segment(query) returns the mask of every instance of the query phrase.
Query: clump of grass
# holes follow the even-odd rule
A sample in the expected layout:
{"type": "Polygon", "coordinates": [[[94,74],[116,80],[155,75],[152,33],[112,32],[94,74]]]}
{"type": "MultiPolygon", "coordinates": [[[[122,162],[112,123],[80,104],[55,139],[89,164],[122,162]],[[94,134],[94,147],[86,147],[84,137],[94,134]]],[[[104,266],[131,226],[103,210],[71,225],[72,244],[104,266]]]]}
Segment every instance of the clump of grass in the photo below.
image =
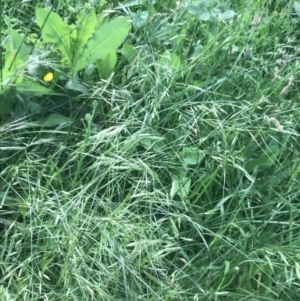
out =
{"type": "MultiPolygon", "coordinates": [[[[147,26],[135,27],[131,42],[135,47],[135,60],[120,63],[114,78],[110,81],[91,84],[93,93],[87,103],[97,100],[74,125],[65,124],[55,129],[47,129],[26,119],[12,121],[1,126],[0,165],[0,207],[1,271],[0,293],[8,300],[167,300],[296,300],[299,295],[299,192],[299,144],[297,82],[298,56],[292,34],[295,27],[292,6],[287,6],[275,14],[265,1],[255,1],[249,7],[243,2],[231,7],[238,15],[235,20],[213,24],[191,18],[172,3],[167,6],[159,1],[155,6],[142,7],[140,12],[134,7],[130,8],[133,17],[149,14],[147,26]],[[183,150],[198,151],[204,158],[183,158],[183,150]],[[199,47],[199,38],[206,42],[199,47]],[[170,6],[175,14],[170,15],[170,6]]],[[[275,1],[275,8],[279,10],[279,1],[275,1]]]]}

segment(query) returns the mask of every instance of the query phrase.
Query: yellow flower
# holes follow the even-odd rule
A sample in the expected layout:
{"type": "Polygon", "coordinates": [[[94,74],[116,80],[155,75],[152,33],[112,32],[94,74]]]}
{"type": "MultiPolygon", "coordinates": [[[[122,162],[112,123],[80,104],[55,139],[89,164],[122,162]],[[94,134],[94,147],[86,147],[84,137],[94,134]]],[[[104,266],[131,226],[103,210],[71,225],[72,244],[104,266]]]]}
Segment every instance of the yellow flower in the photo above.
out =
{"type": "Polygon", "coordinates": [[[45,82],[49,82],[53,80],[53,73],[52,72],[48,72],[44,77],[45,78],[43,78],[45,82]]]}

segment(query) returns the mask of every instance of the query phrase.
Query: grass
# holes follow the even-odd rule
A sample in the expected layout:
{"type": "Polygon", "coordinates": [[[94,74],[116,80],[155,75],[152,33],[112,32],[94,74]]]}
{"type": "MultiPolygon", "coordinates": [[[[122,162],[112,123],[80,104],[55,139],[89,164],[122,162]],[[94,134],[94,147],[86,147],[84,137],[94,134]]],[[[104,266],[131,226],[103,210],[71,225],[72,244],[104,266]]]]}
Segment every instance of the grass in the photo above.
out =
{"type": "MultiPolygon", "coordinates": [[[[2,121],[0,149],[0,300],[66,300],[126,300],[169,301],[182,300],[247,301],[296,300],[300,296],[299,175],[299,100],[297,30],[299,21],[292,2],[254,0],[250,1],[230,1],[226,11],[233,10],[237,15],[234,19],[210,22],[198,19],[193,14],[195,7],[184,13],[172,0],[138,7],[122,5],[113,7],[116,12],[131,15],[134,25],[128,43],[134,47],[133,59],[121,57],[111,80],[90,82],[91,95],[80,100],[86,105],[70,115],[77,121],[50,128],[35,124],[36,115],[2,121]]],[[[64,97],[54,96],[62,103],[61,107],[48,105],[46,112],[69,114],[64,97]]],[[[6,18],[11,18],[17,7],[9,7],[6,18]]],[[[21,31],[28,21],[22,18],[21,31]]],[[[56,8],[63,3],[53,3],[56,8]]]]}

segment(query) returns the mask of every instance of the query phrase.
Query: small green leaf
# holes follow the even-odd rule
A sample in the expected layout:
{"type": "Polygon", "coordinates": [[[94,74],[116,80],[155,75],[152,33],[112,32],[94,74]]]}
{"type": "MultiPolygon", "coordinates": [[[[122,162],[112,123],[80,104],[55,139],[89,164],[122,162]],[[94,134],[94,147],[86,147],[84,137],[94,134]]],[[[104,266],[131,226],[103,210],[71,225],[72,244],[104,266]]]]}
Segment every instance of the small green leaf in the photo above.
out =
{"type": "Polygon", "coordinates": [[[149,12],[147,11],[142,11],[138,10],[137,13],[133,13],[133,28],[135,29],[139,29],[147,24],[147,22],[149,18],[149,12]]]}
{"type": "Polygon", "coordinates": [[[116,65],[117,61],[117,56],[115,52],[111,52],[113,53],[109,53],[104,60],[100,60],[96,62],[96,66],[98,71],[99,77],[102,79],[108,79],[112,73],[116,65]]]}
{"type": "Polygon", "coordinates": [[[189,165],[195,165],[200,163],[203,159],[205,155],[204,152],[196,148],[192,147],[184,147],[182,151],[179,153],[180,157],[184,163],[184,164],[189,165]]]}
{"type": "Polygon", "coordinates": [[[105,59],[108,54],[116,51],[123,42],[127,36],[131,28],[130,21],[130,17],[118,17],[108,23],[104,24],[101,28],[94,33],[91,39],[87,43],[82,53],[74,64],[73,68],[73,72],[79,71],[84,68],[89,64],[94,63],[98,60],[105,59]]]}
{"type": "Polygon", "coordinates": [[[235,12],[231,10],[227,10],[227,11],[217,14],[216,16],[219,20],[224,21],[232,19],[236,16],[236,13],[235,12]]]}
{"type": "MultiPolygon", "coordinates": [[[[11,90],[9,89],[7,89],[4,94],[0,95],[0,117],[2,113],[4,115],[11,114],[14,110],[15,101],[14,97],[11,97],[7,92],[11,90]]],[[[11,94],[14,96],[12,92],[11,94]]]]}
{"type": "Polygon", "coordinates": [[[177,193],[182,199],[186,199],[188,196],[190,189],[191,184],[191,180],[190,178],[186,176],[185,172],[180,172],[179,175],[173,175],[172,178],[172,185],[170,193],[171,198],[173,198],[177,193]]]}
{"type": "Polygon", "coordinates": [[[211,10],[210,7],[211,3],[207,3],[210,1],[201,1],[200,3],[196,4],[193,3],[188,5],[186,9],[186,11],[190,14],[194,16],[200,21],[205,21],[210,20],[211,14],[211,10]],[[209,9],[210,11],[208,11],[209,9]]]}
{"type": "Polygon", "coordinates": [[[270,143],[270,144],[267,150],[261,153],[259,157],[254,159],[247,162],[245,169],[249,173],[253,171],[258,167],[265,168],[272,166],[276,163],[277,158],[280,153],[281,149],[278,144],[275,141],[274,143],[270,143]]]}
{"type": "Polygon", "coordinates": [[[51,13],[48,9],[38,8],[36,10],[36,18],[38,25],[42,30],[43,40],[46,43],[53,43],[56,48],[61,51],[63,56],[68,63],[71,63],[71,55],[70,38],[72,30],[68,25],[63,22],[59,15],[51,11],[51,13]]]}
{"type": "Polygon", "coordinates": [[[174,74],[178,71],[180,70],[181,65],[180,58],[175,54],[168,51],[165,51],[161,58],[160,57],[160,61],[159,61],[163,68],[167,69],[170,72],[168,73],[174,74]]]}
{"type": "Polygon", "coordinates": [[[72,120],[68,117],[62,115],[56,114],[50,114],[50,115],[44,118],[43,118],[37,122],[33,123],[36,125],[43,127],[53,127],[66,123],[68,124],[72,122],[72,120]]]}
{"type": "Polygon", "coordinates": [[[229,272],[230,268],[230,261],[225,260],[224,264],[225,266],[224,275],[225,275],[229,272]]]}
{"type": "Polygon", "coordinates": [[[297,14],[300,16],[300,2],[298,1],[294,1],[294,8],[297,14]]]}
{"type": "Polygon", "coordinates": [[[28,106],[28,110],[32,113],[40,113],[42,110],[42,106],[39,104],[35,102],[31,101],[29,101],[28,106]]]}
{"type": "Polygon", "coordinates": [[[122,52],[123,54],[126,58],[129,63],[131,63],[137,55],[137,52],[133,46],[127,43],[124,43],[122,48],[122,52]]]}
{"type": "Polygon", "coordinates": [[[229,10],[228,11],[227,6],[225,3],[218,5],[218,2],[217,2],[213,0],[204,0],[196,4],[194,3],[193,3],[187,6],[186,11],[190,14],[194,16],[200,21],[225,21],[231,19],[233,19],[236,15],[235,11],[229,10]]]}
{"type": "Polygon", "coordinates": [[[66,88],[72,90],[80,92],[83,94],[87,95],[88,94],[88,90],[86,86],[80,83],[70,80],[69,80],[66,85],[66,88]]]}
{"type": "Polygon", "coordinates": [[[160,138],[156,136],[152,136],[148,135],[150,136],[145,136],[139,140],[140,145],[144,147],[147,151],[150,150],[152,150],[157,153],[162,153],[165,145],[163,140],[160,138]]]}
{"type": "Polygon", "coordinates": [[[192,59],[199,57],[199,56],[202,52],[204,48],[203,45],[199,44],[197,45],[196,45],[192,54],[190,57],[192,59]]]}

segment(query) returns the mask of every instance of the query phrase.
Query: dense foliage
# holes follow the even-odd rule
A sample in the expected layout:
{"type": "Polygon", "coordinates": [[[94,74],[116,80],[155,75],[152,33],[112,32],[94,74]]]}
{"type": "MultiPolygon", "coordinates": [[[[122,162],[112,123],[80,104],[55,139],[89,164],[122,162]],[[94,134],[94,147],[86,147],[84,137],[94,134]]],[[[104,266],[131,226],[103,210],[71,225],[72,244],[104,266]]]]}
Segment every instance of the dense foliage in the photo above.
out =
{"type": "Polygon", "coordinates": [[[1,27],[2,57],[0,107],[0,299],[10,301],[65,300],[143,301],[208,300],[220,301],[297,300],[300,295],[300,218],[299,101],[298,90],[300,1],[262,0],[236,1],[211,0],[63,1],[30,1],[2,1],[1,27]]]}

